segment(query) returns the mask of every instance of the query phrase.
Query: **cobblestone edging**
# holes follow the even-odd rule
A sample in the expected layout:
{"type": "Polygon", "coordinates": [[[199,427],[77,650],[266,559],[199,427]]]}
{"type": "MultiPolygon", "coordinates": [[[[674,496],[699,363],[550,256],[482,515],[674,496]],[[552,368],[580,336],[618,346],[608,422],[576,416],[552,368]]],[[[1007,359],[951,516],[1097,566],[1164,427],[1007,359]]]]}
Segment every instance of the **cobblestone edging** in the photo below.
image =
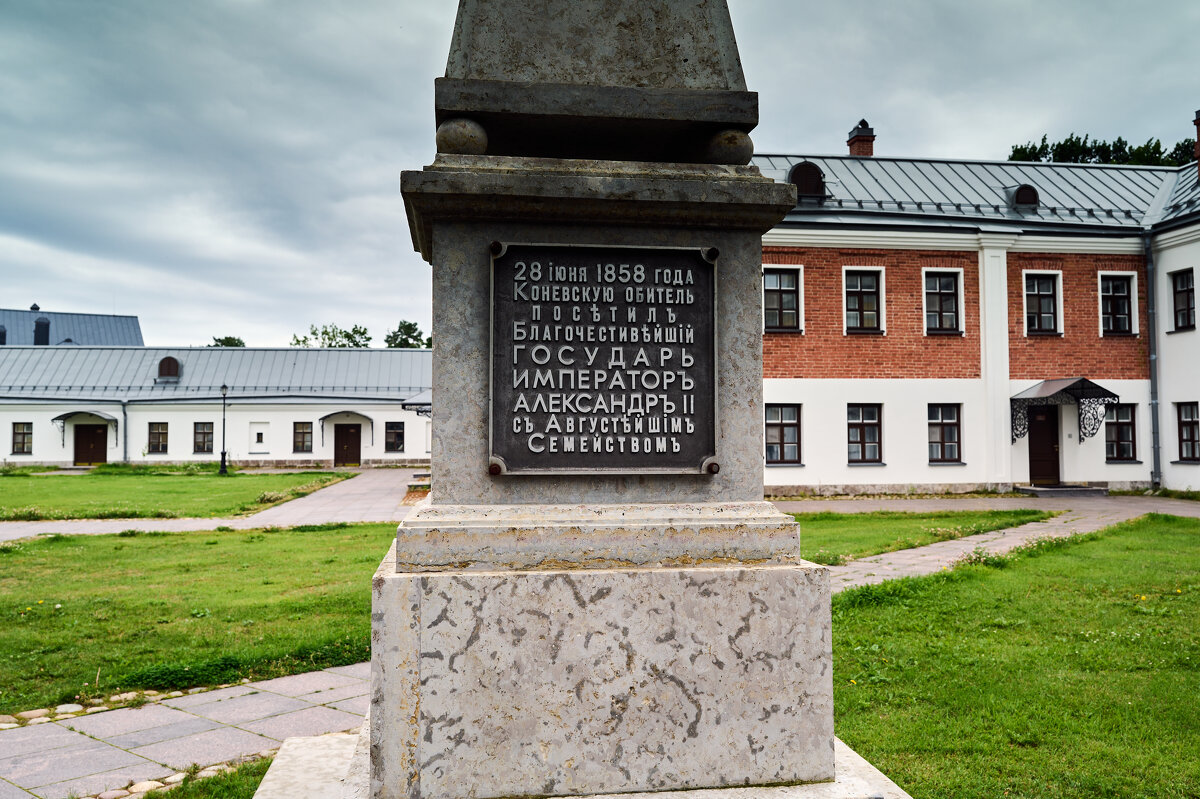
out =
{"type": "MultiPolygon", "coordinates": [[[[153,690],[133,691],[111,695],[106,699],[87,699],[87,706],[76,703],[61,704],[53,708],[40,708],[19,712],[13,715],[0,714],[0,731],[25,726],[35,726],[52,722],[65,722],[73,718],[91,715],[127,707],[137,707],[170,699],[233,687],[233,682],[209,687],[198,687],[187,690],[164,693],[153,690]]],[[[244,764],[274,756],[279,749],[274,748],[238,757],[225,762],[207,765],[202,768],[174,773],[159,780],[132,781],[123,788],[105,790],[101,793],[78,797],[78,799],[123,799],[127,797],[138,797],[155,790],[162,793],[178,787],[190,776],[194,779],[210,778],[235,769],[244,764]]],[[[250,679],[242,679],[239,684],[250,684],[250,679]]]]}

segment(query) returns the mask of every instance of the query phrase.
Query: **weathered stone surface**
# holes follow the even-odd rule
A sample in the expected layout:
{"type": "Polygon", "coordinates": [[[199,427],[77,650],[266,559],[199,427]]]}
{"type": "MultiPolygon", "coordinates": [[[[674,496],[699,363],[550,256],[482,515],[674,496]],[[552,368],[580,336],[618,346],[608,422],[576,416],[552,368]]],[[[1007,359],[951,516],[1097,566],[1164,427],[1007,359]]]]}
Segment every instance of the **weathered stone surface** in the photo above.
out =
{"type": "Polygon", "coordinates": [[[130,791],[122,789],[115,789],[111,790],[105,791],[97,795],[97,799],[121,799],[130,795],[130,791]]]}
{"type": "Polygon", "coordinates": [[[13,716],[5,714],[0,714],[0,723],[13,724],[17,723],[17,718],[13,716]]]}
{"type": "Polygon", "coordinates": [[[824,780],[834,777],[828,571],[812,565],[597,570],[397,574],[386,560],[374,580],[373,641],[388,645],[375,656],[377,700],[372,710],[375,796],[491,797],[534,794],[558,795],[824,780]]]}
{"type": "Polygon", "coordinates": [[[53,719],[49,717],[41,717],[32,719],[27,723],[30,725],[35,725],[51,723],[53,719]]]}
{"type": "Polygon", "coordinates": [[[339,796],[351,756],[358,739],[358,735],[338,733],[313,737],[293,737],[284,742],[271,766],[255,793],[255,799],[335,799],[339,796]]]}
{"type": "Polygon", "coordinates": [[[50,715],[51,711],[47,707],[19,712],[16,714],[18,718],[29,720],[41,718],[50,715]]]}
{"type": "Polygon", "coordinates": [[[452,78],[543,83],[668,87],[702,90],[742,90],[746,88],[727,5],[721,0],[693,0],[685,3],[672,0],[575,0],[566,4],[560,0],[529,0],[519,3],[497,3],[492,0],[461,0],[445,74],[452,78]]]}
{"type": "Polygon", "coordinates": [[[164,783],[152,780],[151,780],[134,783],[128,790],[132,793],[140,793],[164,787],[164,783]]]}
{"type": "Polygon", "coordinates": [[[625,566],[689,566],[722,563],[800,564],[799,528],[791,517],[765,502],[686,504],[504,505],[435,505],[424,499],[398,528],[396,560],[398,571],[461,569],[610,568],[625,566]]]}
{"type": "Polygon", "coordinates": [[[70,703],[60,705],[55,708],[55,713],[60,714],[77,713],[84,710],[83,706],[79,704],[70,703]]]}
{"type": "Polygon", "coordinates": [[[177,772],[168,776],[163,779],[164,784],[169,785],[174,785],[182,782],[188,775],[184,772],[177,772]]]}

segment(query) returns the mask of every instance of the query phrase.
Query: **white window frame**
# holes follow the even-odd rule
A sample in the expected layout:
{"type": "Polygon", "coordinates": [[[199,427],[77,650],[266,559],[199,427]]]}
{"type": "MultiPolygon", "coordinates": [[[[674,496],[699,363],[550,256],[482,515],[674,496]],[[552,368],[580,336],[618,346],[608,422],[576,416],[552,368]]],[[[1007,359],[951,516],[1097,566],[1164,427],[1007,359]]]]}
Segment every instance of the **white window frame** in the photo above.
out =
{"type": "Polygon", "coordinates": [[[1028,321],[1026,279],[1029,275],[1045,275],[1054,276],[1056,283],[1056,310],[1058,329],[1052,334],[1038,333],[1034,337],[1049,335],[1065,336],[1064,297],[1062,270],[1038,269],[1027,269],[1022,271],[1019,289],[1022,301],[1022,322],[1023,336],[1029,338],[1028,321]]]}
{"type": "Polygon", "coordinates": [[[842,276],[841,307],[843,319],[843,336],[856,335],[873,335],[869,333],[858,333],[850,334],[848,330],[846,300],[846,276],[849,271],[872,271],[878,273],[879,301],[879,328],[878,335],[886,335],[887,327],[886,306],[887,308],[886,293],[885,266],[870,265],[842,265],[842,276]]]}
{"type": "MultiPolygon", "coordinates": [[[[923,335],[928,337],[930,335],[926,322],[926,317],[928,312],[927,299],[925,285],[927,273],[957,273],[958,331],[958,336],[966,336],[966,324],[964,278],[964,269],[960,267],[923,267],[921,273],[921,286],[922,308],[921,323],[923,335]]],[[[951,335],[946,333],[935,333],[934,336],[951,335]]]]}
{"type": "Polygon", "coordinates": [[[762,279],[760,283],[760,309],[762,313],[761,323],[763,332],[804,335],[806,327],[805,316],[804,266],[792,264],[762,264],[762,279]],[[768,269],[776,271],[796,271],[797,287],[797,298],[798,328],[794,331],[774,328],[769,331],[765,326],[765,273],[768,269]]]}
{"type": "Polygon", "coordinates": [[[1104,277],[1125,277],[1130,279],[1131,321],[1131,334],[1136,337],[1140,335],[1140,326],[1138,310],[1138,276],[1136,271],[1117,271],[1098,271],[1097,276],[1097,315],[1098,333],[1100,337],[1104,338],[1103,321],[1103,306],[1102,283],[1104,277]]]}

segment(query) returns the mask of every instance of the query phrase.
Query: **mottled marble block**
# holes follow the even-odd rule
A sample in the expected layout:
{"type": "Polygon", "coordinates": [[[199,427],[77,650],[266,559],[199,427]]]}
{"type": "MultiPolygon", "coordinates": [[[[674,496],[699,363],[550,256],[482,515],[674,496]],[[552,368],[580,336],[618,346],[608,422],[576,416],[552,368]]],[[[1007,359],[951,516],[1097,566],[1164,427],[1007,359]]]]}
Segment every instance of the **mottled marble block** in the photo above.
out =
{"type": "Polygon", "coordinates": [[[834,777],[829,580],[826,569],[812,564],[597,570],[396,573],[392,554],[374,580],[373,636],[372,779],[375,797],[484,797],[585,794],[821,781],[834,777]]]}

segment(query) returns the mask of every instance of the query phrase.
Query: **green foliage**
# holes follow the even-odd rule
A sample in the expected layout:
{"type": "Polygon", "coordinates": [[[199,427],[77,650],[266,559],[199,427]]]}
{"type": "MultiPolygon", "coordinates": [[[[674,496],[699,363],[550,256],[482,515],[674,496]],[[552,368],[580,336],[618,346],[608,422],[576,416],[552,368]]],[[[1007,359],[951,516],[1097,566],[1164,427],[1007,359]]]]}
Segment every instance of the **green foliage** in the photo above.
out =
{"type": "Polygon", "coordinates": [[[315,325],[310,325],[309,334],[302,336],[294,335],[290,345],[294,347],[343,348],[368,348],[372,338],[365,327],[356,324],[347,330],[332,323],[319,328],[315,325]]]}
{"type": "Polygon", "coordinates": [[[1080,137],[1072,133],[1060,141],[1049,143],[1047,135],[1043,135],[1040,143],[1029,142],[1023,145],[1014,145],[1007,160],[1012,161],[1168,166],[1180,166],[1194,160],[1195,139],[1186,139],[1179,142],[1169,151],[1165,150],[1159,139],[1149,139],[1144,145],[1132,146],[1120,136],[1110,142],[1098,139],[1093,140],[1087,135],[1080,137]]]}
{"type": "Polygon", "coordinates": [[[345,473],[315,472],[276,474],[236,474],[220,477],[212,466],[193,472],[189,467],[136,467],[126,464],[111,464],[78,476],[13,476],[5,479],[4,491],[0,495],[0,520],[119,519],[140,518],[211,517],[255,512],[268,505],[306,494],[352,475],[345,473]]]}
{"type": "Polygon", "coordinates": [[[851,559],[930,544],[936,542],[1040,521],[1053,515],[1043,511],[1020,509],[1021,510],[913,513],[889,511],[845,514],[826,512],[794,515],[800,526],[801,553],[805,559],[827,565],[841,565],[851,559]]]}
{"type": "Polygon", "coordinates": [[[213,336],[213,343],[206,346],[213,347],[246,347],[245,343],[242,338],[234,336],[225,336],[219,337],[213,336]]]}
{"type": "Polygon", "coordinates": [[[251,530],[222,534],[211,532],[53,537],[25,540],[0,547],[0,714],[135,689],[171,690],[270,677],[359,662],[369,658],[371,576],[395,534],[395,524],[343,525],[331,530],[251,530]]]}
{"type": "Polygon", "coordinates": [[[915,797],[1147,797],[1200,795],[1200,751],[1194,745],[1194,730],[1200,729],[1200,639],[1200,520],[1153,515],[1094,534],[1035,542],[999,559],[969,557],[948,572],[846,590],[833,598],[835,724],[840,737],[915,797]]]}
{"type": "Polygon", "coordinates": [[[177,786],[169,790],[154,790],[145,794],[146,799],[228,799],[252,799],[271,765],[273,758],[266,758],[243,764],[231,771],[212,777],[197,780],[195,776],[201,769],[198,765],[188,770],[189,775],[177,786]]]}
{"type": "Polygon", "coordinates": [[[401,319],[396,329],[388,333],[385,337],[385,343],[387,348],[428,348],[432,346],[431,336],[425,336],[416,323],[401,319]]]}

